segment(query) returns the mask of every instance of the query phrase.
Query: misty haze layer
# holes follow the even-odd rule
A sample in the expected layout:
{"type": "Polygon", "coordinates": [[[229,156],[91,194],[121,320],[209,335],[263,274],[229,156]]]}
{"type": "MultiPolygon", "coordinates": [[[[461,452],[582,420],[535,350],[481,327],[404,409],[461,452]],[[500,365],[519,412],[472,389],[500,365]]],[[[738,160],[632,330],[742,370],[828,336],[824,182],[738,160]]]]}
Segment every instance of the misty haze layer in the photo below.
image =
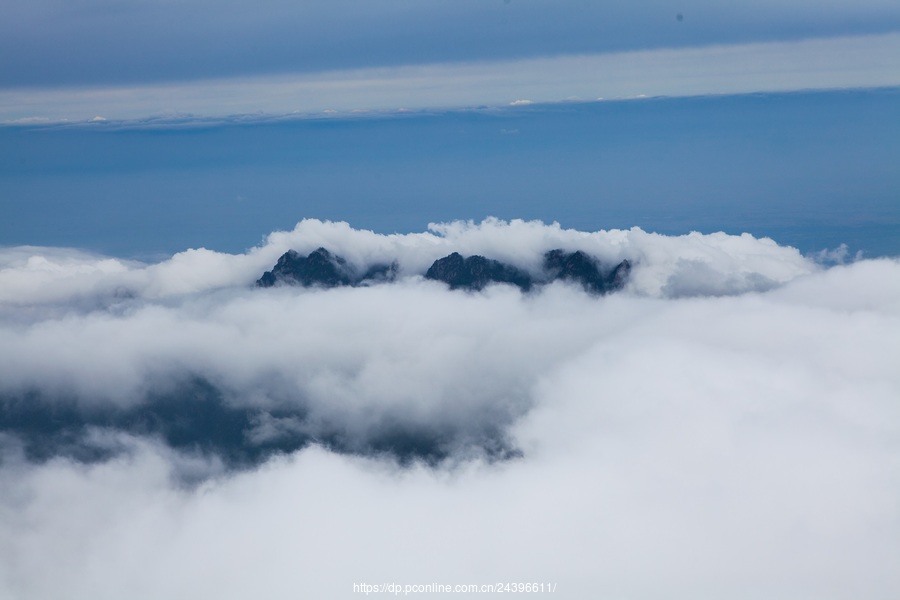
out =
{"type": "Polygon", "coordinates": [[[152,265],[57,248],[18,247],[0,250],[0,597],[351,597],[353,581],[487,583],[497,580],[558,582],[560,597],[699,598],[894,598],[900,590],[900,477],[900,262],[894,259],[845,261],[840,250],[814,261],[768,239],[723,234],[663,236],[636,229],[585,232],[525,221],[440,224],[423,233],[382,235],[337,223],[306,220],[241,255],[192,249],[152,265]],[[481,291],[455,290],[423,276],[435,261],[452,253],[487,256],[528,274],[539,271],[547,251],[583,252],[610,266],[628,260],[632,269],[622,291],[600,296],[562,280],[526,293],[513,285],[490,285],[481,291]],[[361,271],[371,264],[394,264],[393,281],[355,287],[256,286],[255,281],[289,250],[306,255],[325,247],[361,271]]]}

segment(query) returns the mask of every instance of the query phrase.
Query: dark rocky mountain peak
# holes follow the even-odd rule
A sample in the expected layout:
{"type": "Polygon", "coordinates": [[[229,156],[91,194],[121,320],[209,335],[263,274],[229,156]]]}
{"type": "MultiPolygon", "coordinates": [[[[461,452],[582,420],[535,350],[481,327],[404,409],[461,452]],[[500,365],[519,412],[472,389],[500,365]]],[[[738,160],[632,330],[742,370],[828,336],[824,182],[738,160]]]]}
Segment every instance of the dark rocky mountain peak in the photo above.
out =
{"type": "Polygon", "coordinates": [[[627,281],[631,271],[632,266],[630,260],[625,259],[619,263],[608,276],[607,279],[611,291],[621,289],[627,281]]]}
{"type": "Polygon", "coordinates": [[[436,260],[424,275],[426,279],[441,281],[449,285],[451,289],[481,290],[491,283],[501,283],[514,285],[525,291],[529,290],[532,285],[531,276],[517,268],[483,256],[475,255],[464,258],[458,253],[454,252],[446,257],[436,260]]]}
{"type": "Polygon", "coordinates": [[[390,265],[378,264],[369,267],[361,274],[343,258],[330,252],[321,246],[306,257],[291,249],[280,257],[273,269],[264,273],[257,283],[258,287],[271,287],[277,285],[292,285],[325,287],[352,286],[395,280],[398,268],[396,262],[390,265]]]}
{"type": "Polygon", "coordinates": [[[630,272],[630,261],[624,260],[610,271],[604,270],[599,262],[593,257],[580,250],[573,252],[567,252],[561,249],[555,249],[547,252],[544,256],[543,267],[549,281],[560,280],[577,282],[581,284],[587,292],[602,294],[619,289],[623,286],[630,272]]]}
{"type": "Polygon", "coordinates": [[[280,284],[311,286],[333,287],[352,284],[356,280],[352,267],[342,258],[332,254],[324,248],[320,247],[304,257],[294,250],[290,250],[280,257],[272,271],[268,271],[256,282],[259,287],[269,287],[280,284]]]}
{"type": "MultiPolygon", "coordinates": [[[[622,288],[630,275],[631,265],[627,259],[610,269],[583,251],[568,252],[562,249],[553,249],[544,254],[542,273],[534,275],[514,266],[479,255],[463,257],[458,251],[435,261],[425,274],[425,278],[444,282],[452,289],[479,291],[492,284],[514,285],[523,291],[530,291],[534,286],[560,280],[580,283],[589,293],[604,294],[622,288]]],[[[323,248],[318,248],[305,257],[292,249],[281,256],[272,270],[265,273],[257,282],[258,286],[292,285],[325,287],[350,286],[362,286],[396,280],[399,271],[397,263],[369,265],[362,273],[344,259],[323,248]]]]}

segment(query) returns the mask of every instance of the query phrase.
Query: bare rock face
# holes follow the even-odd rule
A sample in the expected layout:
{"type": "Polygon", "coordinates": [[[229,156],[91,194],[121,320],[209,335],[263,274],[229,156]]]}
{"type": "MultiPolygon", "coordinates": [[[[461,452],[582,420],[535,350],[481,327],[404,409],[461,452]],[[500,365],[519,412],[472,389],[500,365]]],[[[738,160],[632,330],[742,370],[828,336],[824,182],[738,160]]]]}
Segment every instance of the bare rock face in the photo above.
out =
{"type": "Polygon", "coordinates": [[[350,285],[353,279],[345,260],[332,254],[324,248],[319,248],[305,257],[291,249],[280,257],[272,271],[267,271],[257,282],[260,287],[270,287],[280,283],[308,286],[334,287],[344,285],[350,285]]]}
{"type": "Polygon", "coordinates": [[[452,289],[480,290],[491,284],[513,284],[526,292],[536,285],[545,284],[560,280],[578,283],[589,293],[602,295],[622,288],[627,280],[632,265],[626,259],[611,269],[605,268],[599,261],[582,251],[568,252],[556,248],[544,254],[543,272],[534,277],[528,273],[510,265],[478,255],[465,258],[455,252],[434,262],[426,273],[425,278],[444,282],[452,289]]]}
{"type": "Polygon", "coordinates": [[[597,294],[604,294],[621,288],[625,283],[632,267],[628,260],[624,260],[611,270],[604,270],[598,261],[580,250],[569,254],[559,248],[547,252],[544,256],[544,269],[549,281],[562,280],[580,283],[586,291],[597,294]]]}
{"type": "Polygon", "coordinates": [[[329,288],[333,287],[358,285],[371,281],[388,281],[394,278],[396,270],[395,265],[373,265],[361,274],[344,259],[320,247],[304,257],[294,250],[290,250],[280,257],[273,269],[264,273],[257,283],[258,287],[271,287],[277,285],[298,285],[306,287],[312,286],[329,288]]]}
{"type": "Polygon", "coordinates": [[[611,291],[622,289],[625,285],[630,275],[632,266],[630,260],[624,259],[613,269],[607,277],[607,281],[611,291]]]}
{"type": "Polygon", "coordinates": [[[459,253],[454,252],[448,256],[435,261],[425,274],[426,279],[442,281],[448,284],[451,289],[457,289],[480,290],[492,283],[502,283],[514,285],[525,291],[529,290],[532,285],[531,277],[526,273],[512,266],[478,255],[463,258],[459,253]]]}

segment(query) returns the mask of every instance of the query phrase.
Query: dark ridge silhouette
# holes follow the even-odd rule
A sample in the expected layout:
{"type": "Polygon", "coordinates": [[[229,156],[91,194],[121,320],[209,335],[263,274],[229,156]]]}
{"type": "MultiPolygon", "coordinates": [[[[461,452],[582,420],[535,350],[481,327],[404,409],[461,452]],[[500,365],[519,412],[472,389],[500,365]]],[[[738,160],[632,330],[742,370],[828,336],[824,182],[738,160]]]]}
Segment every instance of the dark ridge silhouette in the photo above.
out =
{"type": "Polygon", "coordinates": [[[40,462],[61,456],[88,463],[103,461],[115,456],[121,448],[90,440],[88,433],[91,428],[158,439],[173,449],[217,456],[229,467],[238,468],[254,466],[275,452],[288,452],[301,448],[310,442],[310,438],[298,435],[278,439],[275,443],[248,443],[247,433],[261,411],[252,408],[232,406],[225,402],[219,390],[202,378],[190,378],[173,389],[163,392],[152,392],[134,406],[125,407],[103,406],[86,406],[71,398],[44,398],[32,392],[21,397],[0,397],[0,430],[14,437],[20,443],[26,459],[40,462]]]}
{"type": "Polygon", "coordinates": [[[410,421],[401,414],[390,415],[361,427],[356,419],[329,421],[310,417],[305,403],[295,400],[275,408],[241,406],[229,401],[221,390],[203,377],[188,377],[179,383],[148,393],[135,405],[126,407],[89,405],[74,398],[46,398],[35,392],[12,396],[0,396],[0,464],[6,451],[16,446],[29,461],[42,462],[61,456],[84,463],[104,462],[128,451],[127,445],[110,436],[91,436],[92,431],[117,432],[160,441],[170,448],[197,455],[217,458],[230,470],[252,469],[274,455],[291,453],[315,443],[335,453],[387,458],[405,466],[418,462],[433,466],[461,458],[480,456],[493,461],[522,456],[505,431],[517,415],[501,410],[486,419],[441,420],[427,423],[410,421]]]}
{"type": "Polygon", "coordinates": [[[488,285],[494,283],[502,283],[514,285],[525,291],[531,289],[532,281],[528,274],[512,266],[478,255],[471,256],[465,259],[458,253],[454,252],[448,256],[435,261],[425,274],[426,279],[437,280],[448,284],[453,289],[481,290],[488,285]]]}
{"type": "Polygon", "coordinates": [[[256,283],[261,287],[270,287],[280,283],[308,286],[318,285],[324,287],[332,287],[352,284],[355,278],[351,269],[343,258],[333,255],[327,250],[323,248],[318,248],[305,257],[291,249],[280,257],[272,271],[267,271],[256,283]]]}
{"type": "Polygon", "coordinates": [[[543,273],[535,280],[527,273],[515,267],[478,255],[463,258],[460,254],[455,252],[434,262],[426,273],[425,278],[444,282],[452,289],[481,290],[489,284],[501,283],[514,285],[527,292],[537,284],[544,284],[559,280],[580,283],[587,292],[597,294],[604,294],[623,288],[630,273],[631,263],[626,259],[610,270],[604,269],[596,259],[581,251],[567,252],[561,249],[549,250],[544,256],[543,273]]]}
{"type": "Polygon", "coordinates": [[[624,259],[613,269],[607,277],[608,286],[610,286],[609,291],[621,290],[627,282],[630,275],[632,266],[630,260],[624,259]]]}
{"type": "Polygon", "coordinates": [[[582,251],[568,253],[561,249],[555,249],[547,252],[544,256],[543,267],[549,281],[560,280],[577,282],[581,284],[586,291],[597,294],[604,294],[622,288],[630,273],[631,265],[628,260],[624,260],[610,271],[604,272],[597,260],[582,251]]]}
{"type": "Polygon", "coordinates": [[[257,282],[258,287],[270,287],[278,285],[287,285],[314,286],[328,288],[342,286],[352,286],[391,281],[396,277],[397,263],[389,265],[377,264],[371,266],[361,275],[341,257],[330,253],[327,249],[320,247],[305,257],[292,249],[281,256],[272,270],[265,272],[257,282]]]}
{"type": "MultiPolygon", "coordinates": [[[[444,282],[452,289],[479,291],[492,284],[504,284],[513,285],[526,292],[538,285],[560,280],[578,283],[588,292],[602,295],[622,288],[629,277],[632,264],[626,259],[611,269],[606,268],[594,258],[582,251],[569,252],[555,248],[544,255],[543,272],[534,277],[522,269],[479,255],[464,257],[456,252],[435,261],[424,275],[426,279],[444,282]]],[[[304,257],[292,249],[281,256],[273,269],[265,273],[256,283],[260,287],[284,285],[314,286],[328,288],[340,286],[355,286],[394,281],[398,270],[396,261],[390,265],[378,264],[370,266],[361,274],[341,257],[333,254],[324,248],[319,248],[304,257]]]]}

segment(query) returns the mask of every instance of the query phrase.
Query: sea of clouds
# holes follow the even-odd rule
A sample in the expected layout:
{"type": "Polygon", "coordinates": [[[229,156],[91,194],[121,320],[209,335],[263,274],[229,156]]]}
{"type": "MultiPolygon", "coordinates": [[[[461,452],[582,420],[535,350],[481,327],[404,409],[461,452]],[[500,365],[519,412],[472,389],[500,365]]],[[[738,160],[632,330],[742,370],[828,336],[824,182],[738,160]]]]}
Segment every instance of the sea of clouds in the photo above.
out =
{"type": "Polygon", "coordinates": [[[356,597],[354,582],[448,583],[555,582],[562,598],[895,598],[900,592],[900,312],[900,260],[853,260],[834,252],[830,266],[770,240],[724,234],[664,236],[635,229],[583,233],[537,222],[448,223],[417,234],[381,235],[340,223],[306,220],[238,256],[194,248],[152,265],[65,249],[26,247],[0,249],[0,425],[0,598],[241,598],[356,597]],[[421,276],[433,261],[450,253],[479,254],[530,270],[552,249],[583,250],[611,267],[626,258],[634,265],[625,290],[599,297],[560,281],[528,294],[502,284],[478,293],[455,291],[421,276]],[[396,262],[400,278],[392,283],[353,288],[255,287],[255,282],[289,248],[305,254],[322,246],[357,266],[396,262]]]}

